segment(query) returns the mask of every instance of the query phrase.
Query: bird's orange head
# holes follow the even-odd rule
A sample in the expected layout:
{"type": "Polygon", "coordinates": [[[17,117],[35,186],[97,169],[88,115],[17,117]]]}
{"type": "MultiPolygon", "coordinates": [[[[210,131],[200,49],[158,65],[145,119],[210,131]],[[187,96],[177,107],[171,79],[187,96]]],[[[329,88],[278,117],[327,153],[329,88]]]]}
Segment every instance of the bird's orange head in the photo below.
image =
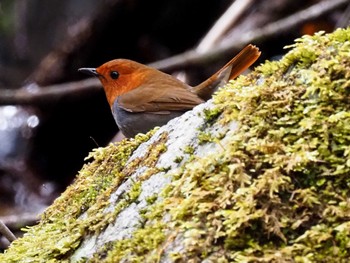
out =
{"type": "Polygon", "coordinates": [[[110,107],[112,107],[114,102],[117,97],[121,95],[142,85],[149,78],[153,76],[155,70],[147,66],[130,60],[124,59],[116,59],[105,63],[97,68],[80,68],[79,71],[85,73],[98,77],[102,84],[110,107]]]}

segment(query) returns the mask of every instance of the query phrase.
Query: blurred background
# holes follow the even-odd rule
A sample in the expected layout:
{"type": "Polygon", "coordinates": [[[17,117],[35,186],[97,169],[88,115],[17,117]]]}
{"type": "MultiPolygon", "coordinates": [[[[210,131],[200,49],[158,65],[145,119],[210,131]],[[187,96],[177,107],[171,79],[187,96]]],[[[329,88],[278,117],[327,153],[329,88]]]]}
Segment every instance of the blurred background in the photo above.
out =
{"type": "MultiPolygon", "coordinates": [[[[107,145],[118,131],[103,92],[97,80],[82,81],[87,78],[76,70],[81,67],[96,67],[113,58],[127,58],[155,66],[162,70],[182,78],[191,84],[196,84],[208,77],[234,56],[245,44],[252,43],[261,48],[262,56],[256,64],[282,56],[286,51],[283,47],[293,43],[294,39],[306,34],[312,34],[321,30],[331,33],[335,28],[349,26],[350,0],[238,0],[234,1],[220,0],[147,0],[106,0],[102,1],[84,0],[0,0],[0,219],[20,236],[19,227],[36,223],[39,214],[71,183],[84,163],[84,158],[94,148],[107,145]]],[[[0,235],[0,249],[5,248],[9,243],[0,235]]]]}

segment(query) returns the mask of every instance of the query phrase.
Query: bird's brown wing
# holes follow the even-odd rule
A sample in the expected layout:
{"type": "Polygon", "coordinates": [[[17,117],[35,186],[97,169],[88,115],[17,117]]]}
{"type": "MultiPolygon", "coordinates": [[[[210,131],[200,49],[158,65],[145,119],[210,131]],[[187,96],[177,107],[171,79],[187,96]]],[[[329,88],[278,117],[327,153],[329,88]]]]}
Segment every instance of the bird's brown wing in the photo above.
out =
{"type": "Polygon", "coordinates": [[[216,89],[224,84],[228,81],[235,78],[248,68],[257,60],[261,53],[257,47],[253,45],[249,44],[242,50],[232,59],[218,71],[209,78],[203,82],[196,86],[192,88],[192,92],[196,93],[200,97],[205,100],[208,100],[216,89]]]}
{"type": "Polygon", "coordinates": [[[119,107],[130,112],[151,112],[157,114],[167,114],[171,111],[186,111],[203,102],[198,96],[190,91],[188,85],[174,78],[169,75],[165,74],[167,76],[163,78],[161,83],[155,79],[150,79],[139,87],[119,96],[117,100],[119,107]]]}

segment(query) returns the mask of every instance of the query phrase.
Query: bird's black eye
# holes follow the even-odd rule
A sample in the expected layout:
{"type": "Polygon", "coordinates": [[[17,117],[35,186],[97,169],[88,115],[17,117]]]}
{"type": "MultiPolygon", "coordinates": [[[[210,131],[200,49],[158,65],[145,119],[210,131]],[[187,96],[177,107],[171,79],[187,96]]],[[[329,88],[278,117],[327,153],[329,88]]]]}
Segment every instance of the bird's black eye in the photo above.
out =
{"type": "Polygon", "coordinates": [[[117,79],[119,76],[119,72],[115,71],[111,71],[110,73],[110,77],[113,79],[117,79]]]}

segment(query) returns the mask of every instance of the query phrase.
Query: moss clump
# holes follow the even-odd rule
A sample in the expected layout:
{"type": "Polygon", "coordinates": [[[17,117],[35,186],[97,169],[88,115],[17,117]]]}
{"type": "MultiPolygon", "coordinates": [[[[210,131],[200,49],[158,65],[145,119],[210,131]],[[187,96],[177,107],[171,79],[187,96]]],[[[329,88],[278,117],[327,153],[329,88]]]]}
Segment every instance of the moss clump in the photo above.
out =
{"type": "Polygon", "coordinates": [[[204,116],[204,118],[208,124],[212,124],[220,115],[223,112],[219,109],[221,108],[217,108],[207,109],[206,108],[203,110],[204,116]]]}
{"type": "Polygon", "coordinates": [[[191,155],[195,152],[195,148],[193,146],[189,145],[188,145],[184,147],[183,152],[187,154],[191,155]]]}
{"type": "Polygon", "coordinates": [[[175,163],[181,163],[184,158],[184,156],[176,156],[174,160],[175,163]]]}
{"type": "Polygon", "coordinates": [[[199,144],[201,145],[202,144],[210,142],[213,142],[215,139],[212,135],[211,133],[201,131],[198,135],[199,144]]]}

